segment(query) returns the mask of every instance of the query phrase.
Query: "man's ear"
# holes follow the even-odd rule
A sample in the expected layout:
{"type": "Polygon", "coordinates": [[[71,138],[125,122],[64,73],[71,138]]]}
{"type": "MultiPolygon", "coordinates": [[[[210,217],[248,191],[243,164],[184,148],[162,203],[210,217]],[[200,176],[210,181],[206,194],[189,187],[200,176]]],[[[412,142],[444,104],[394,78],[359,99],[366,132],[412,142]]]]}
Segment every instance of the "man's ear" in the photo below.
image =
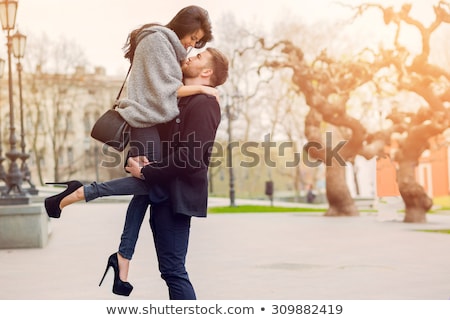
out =
{"type": "Polygon", "coordinates": [[[209,68],[205,69],[204,68],[201,74],[202,77],[209,77],[213,74],[213,70],[209,68]]]}

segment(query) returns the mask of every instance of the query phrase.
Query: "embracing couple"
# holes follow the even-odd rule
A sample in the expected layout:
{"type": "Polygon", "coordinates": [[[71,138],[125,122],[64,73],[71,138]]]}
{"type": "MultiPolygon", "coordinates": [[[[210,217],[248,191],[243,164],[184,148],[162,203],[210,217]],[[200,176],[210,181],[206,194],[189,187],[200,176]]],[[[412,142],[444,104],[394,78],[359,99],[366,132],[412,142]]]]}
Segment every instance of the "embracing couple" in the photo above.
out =
{"type": "Polygon", "coordinates": [[[75,180],[58,183],[67,185],[67,189],[61,193],[45,199],[45,206],[49,217],[59,218],[64,207],[81,200],[90,201],[100,197],[112,195],[134,195],[128,207],[124,226],[118,251],[110,255],[101,283],[110,267],[114,272],[113,290],[115,294],[129,296],[134,287],[127,280],[130,261],[133,255],[140,228],[147,210],[150,205],[150,223],[161,276],[167,284],[170,299],[197,299],[185,266],[189,237],[191,217],[207,217],[208,182],[207,173],[212,146],[221,117],[217,87],[224,83],[228,76],[228,60],[218,49],[208,48],[188,57],[188,52],[191,48],[202,49],[212,38],[211,25],[207,11],[197,6],[190,6],[183,9],[165,26],[151,23],[131,32],[127,40],[125,57],[132,61],[127,98],[120,101],[118,110],[131,126],[130,147],[125,168],[132,176],[100,183],[94,182],[85,186],[75,180]]]}

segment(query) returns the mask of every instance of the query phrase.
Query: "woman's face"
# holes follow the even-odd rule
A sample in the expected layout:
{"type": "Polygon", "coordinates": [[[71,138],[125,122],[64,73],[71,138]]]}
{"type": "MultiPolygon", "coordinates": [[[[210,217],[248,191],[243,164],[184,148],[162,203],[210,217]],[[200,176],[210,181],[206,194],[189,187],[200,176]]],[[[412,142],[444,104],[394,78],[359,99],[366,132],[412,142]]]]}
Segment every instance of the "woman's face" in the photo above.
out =
{"type": "Polygon", "coordinates": [[[186,35],[182,38],[180,40],[182,44],[186,50],[191,47],[195,47],[195,44],[201,40],[204,36],[204,32],[202,29],[198,29],[198,30],[192,33],[190,33],[186,35]]]}

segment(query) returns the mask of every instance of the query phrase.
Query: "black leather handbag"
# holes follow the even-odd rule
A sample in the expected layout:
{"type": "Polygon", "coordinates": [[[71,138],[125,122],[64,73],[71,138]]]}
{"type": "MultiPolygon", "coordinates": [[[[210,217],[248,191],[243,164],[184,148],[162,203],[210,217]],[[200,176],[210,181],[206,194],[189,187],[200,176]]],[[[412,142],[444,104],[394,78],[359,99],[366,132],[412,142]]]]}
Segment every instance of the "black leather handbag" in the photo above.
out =
{"type": "Polygon", "coordinates": [[[129,125],[116,109],[118,106],[118,102],[131,69],[131,64],[121,88],[120,89],[113,107],[107,111],[97,119],[91,131],[91,137],[113,148],[118,151],[123,151],[129,143],[130,135],[130,127],[129,125]]]}
{"type": "MultiPolygon", "coordinates": [[[[127,74],[116,98],[116,100],[111,109],[107,110],[95,123],[91,131],[91,137],[119,151],[123,151],[129,143],[131,127],[129,125],[116,109],[127,79],[130,73],[132,65],[130,64],[127,74]]],[[[154,31],[144,30],[138,39],[138,43],[147,35],[154,33],[154,31]]]]}

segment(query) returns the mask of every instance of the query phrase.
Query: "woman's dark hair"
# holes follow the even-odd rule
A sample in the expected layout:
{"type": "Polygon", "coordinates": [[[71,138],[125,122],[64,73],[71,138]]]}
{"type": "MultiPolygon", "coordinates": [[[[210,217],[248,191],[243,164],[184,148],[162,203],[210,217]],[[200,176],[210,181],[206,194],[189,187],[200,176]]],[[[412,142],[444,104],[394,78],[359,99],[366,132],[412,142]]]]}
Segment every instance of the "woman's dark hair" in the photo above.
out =
{"type": "MultiPolygon", "coordinates": [[[[176,16],[165,26],[175,32],[179,39],[181,39],[188,34],[193,33],[200,29],[204,32],[204,37],[196,43],[195,48],[202,48],[213,39],[211,24],[207,10],[197,6],[188,6],[179,11],[176,16]]],[[[153,26],[157,26],[161,24],[153,23],[143,25],[139,28],[132,31],[129,35],[126,43],[124,47],[125,54],[124,56],[132,62],[135,50],[138,42],[139,35],[143,30],[153,26]]]]}

